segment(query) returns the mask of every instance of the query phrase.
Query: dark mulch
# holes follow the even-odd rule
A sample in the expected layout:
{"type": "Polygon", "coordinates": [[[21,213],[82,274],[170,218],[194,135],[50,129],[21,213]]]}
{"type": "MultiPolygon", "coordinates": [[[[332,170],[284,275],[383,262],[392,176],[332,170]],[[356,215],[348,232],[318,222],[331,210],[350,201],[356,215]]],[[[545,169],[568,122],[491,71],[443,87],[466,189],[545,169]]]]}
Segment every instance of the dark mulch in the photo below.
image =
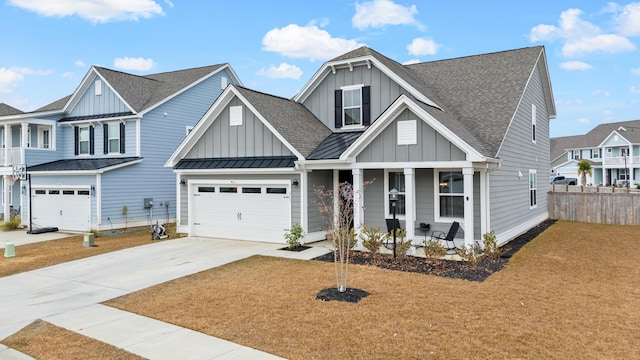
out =
{"type": "MultiPolygon", "coordinates": [[[[377,254],[373,256],[367,252],[355,251],[351,252],[350,260],[352,264],[375,266],[386,269],[400,271],[411,272],[481,282],[494,273],[506,267],[510,258],[526,244],[556,222],[555,220],[546,220],[511,241],[502,247],[503,251],[500,257],[482,256],[475,266],[471,266],[466,261],[440,260],[426,261],[425,258],[409,256],[394,259],[392,255],[384,254],[377,254]]],[[[334,254],[332,252],[313,259],[316,260],[330,262],[334,262],[334,254]]]]}
{"type": "Polygon", "coordinates": [[[280,248],[279,250],[291,251],[298,252],[303,251],[312,247],[304,245],[297,245],[299,246],[291,247],[287,246],[287,247],[280,248]]]}
{"type": "Polygon", "coordinates": [[[341,301],[345,302],[358,303],[362,298],[366,297],[370,294],[366,291],[354,288],[348,288],[343,292],[338,291],[336,287],[322,289],[316,296],[316,300],[331,301],[341,301]]]}

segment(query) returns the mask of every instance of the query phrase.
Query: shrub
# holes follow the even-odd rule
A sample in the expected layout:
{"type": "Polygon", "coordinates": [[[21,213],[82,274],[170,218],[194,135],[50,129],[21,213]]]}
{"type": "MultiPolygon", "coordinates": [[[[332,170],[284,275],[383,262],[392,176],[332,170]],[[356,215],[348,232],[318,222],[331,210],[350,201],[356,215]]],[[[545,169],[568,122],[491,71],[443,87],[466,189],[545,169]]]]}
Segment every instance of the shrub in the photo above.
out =
{"type": "Polygon", "coordinates": [[[477,252],[475,247],[470,248],[465,245],[463,245],[459,251],[458,254],[469,266],[474,267],[476,266],[479,260],[479,256],[477,252]]]}
{"type": "Polygon", "coordinates": [[[379,252],[380,248],[383,244],[384,241],[388,239],[388,234],[384,233],[380,233],[380,227],[370,228],[363,224],[362,229],[360,234],[360,238],[362,241],[362,245],[370,252],[372,256],[379,252]]]}
{"type": "Polygon", "coordinates": [[[423,242],[426,259],[428,261],[434,260],[446,255],[446,250],[442,244],[438,240],[428,239],[423,242]]]}
{"type": "Polygon", "coordinates": [[[295,224],[291,229],[284,234],[284,236],[286,240],[289,245],[289,248],[295,248],[301,245],[300,240],[303,236],[303,229],[299,224],[295,224]]]}
{"type": "Polygon", "coordinates": [[[501,248],[497,244],[495,232],[493,230],[488,233],[483,234],[483,243],[484,247],[483,252],[486,255],[494,257],[499,257],[503,252],[501,248]]]}
{"type": "Polygon", "coordinates": [[[410,249],[413,245],[412,246],[412,241],[409,239],[404,239],[404,241],[397,241],[396,244],[396,258],[402,259],[403,258],[408,255],[408,253],[410,249]]]}
{"type": "Polygon", "coordinates": [[[4,222],[2,226],[4,230],[14,230],[20,227],[21,223],[21,220],[19,216],[14,216],[8,221],[4,222]]]}

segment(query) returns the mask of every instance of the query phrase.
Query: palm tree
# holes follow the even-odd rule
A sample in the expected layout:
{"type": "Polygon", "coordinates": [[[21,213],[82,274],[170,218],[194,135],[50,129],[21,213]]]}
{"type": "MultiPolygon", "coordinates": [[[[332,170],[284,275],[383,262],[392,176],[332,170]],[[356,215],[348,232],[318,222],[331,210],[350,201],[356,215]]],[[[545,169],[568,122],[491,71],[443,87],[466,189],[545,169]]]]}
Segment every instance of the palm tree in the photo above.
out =
{"type": "Polygon", "coordinates": [[[585,159],[582,159],[578,164],[578,170],[577,172],[580,177],[581,175],[581,182],[582,186],[586,186],[586,175],[592,176],[592,172],[593,172],[591,165],[589,161],[585,159]]]}

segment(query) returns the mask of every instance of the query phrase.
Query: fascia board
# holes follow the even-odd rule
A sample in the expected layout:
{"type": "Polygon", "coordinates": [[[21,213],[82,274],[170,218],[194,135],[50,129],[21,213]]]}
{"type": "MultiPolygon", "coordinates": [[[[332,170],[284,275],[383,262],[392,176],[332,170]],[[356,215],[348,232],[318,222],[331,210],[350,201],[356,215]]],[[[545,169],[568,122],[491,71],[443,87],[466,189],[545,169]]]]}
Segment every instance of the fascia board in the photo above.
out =
{"type": "Polygon", "coordinates": [[[616,135],[620,136],[622,139],[628,143],[628,145],[629,145],[633,144],[629,141],[622,135],[616,130],[614,130],[598,145],[598,148],[603,148],[605,143],[613,136],[616,135]]]}

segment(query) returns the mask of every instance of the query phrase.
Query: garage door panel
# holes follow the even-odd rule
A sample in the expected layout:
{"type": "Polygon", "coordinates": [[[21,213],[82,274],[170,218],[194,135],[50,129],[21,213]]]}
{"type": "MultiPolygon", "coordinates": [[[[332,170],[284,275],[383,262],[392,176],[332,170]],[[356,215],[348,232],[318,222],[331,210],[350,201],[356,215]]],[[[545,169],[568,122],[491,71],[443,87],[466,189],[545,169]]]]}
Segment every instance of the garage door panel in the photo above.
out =
{"type": "Polygon", "coordinates": [[[32,218],[33,224],[37,227],[57,227],[62,230],[83,231],[87,231],[91,230],[91,199],[88,190],[82,189],[71,189],[47,188],[45,189],[34,189],[32,193],[32,218]]]}

